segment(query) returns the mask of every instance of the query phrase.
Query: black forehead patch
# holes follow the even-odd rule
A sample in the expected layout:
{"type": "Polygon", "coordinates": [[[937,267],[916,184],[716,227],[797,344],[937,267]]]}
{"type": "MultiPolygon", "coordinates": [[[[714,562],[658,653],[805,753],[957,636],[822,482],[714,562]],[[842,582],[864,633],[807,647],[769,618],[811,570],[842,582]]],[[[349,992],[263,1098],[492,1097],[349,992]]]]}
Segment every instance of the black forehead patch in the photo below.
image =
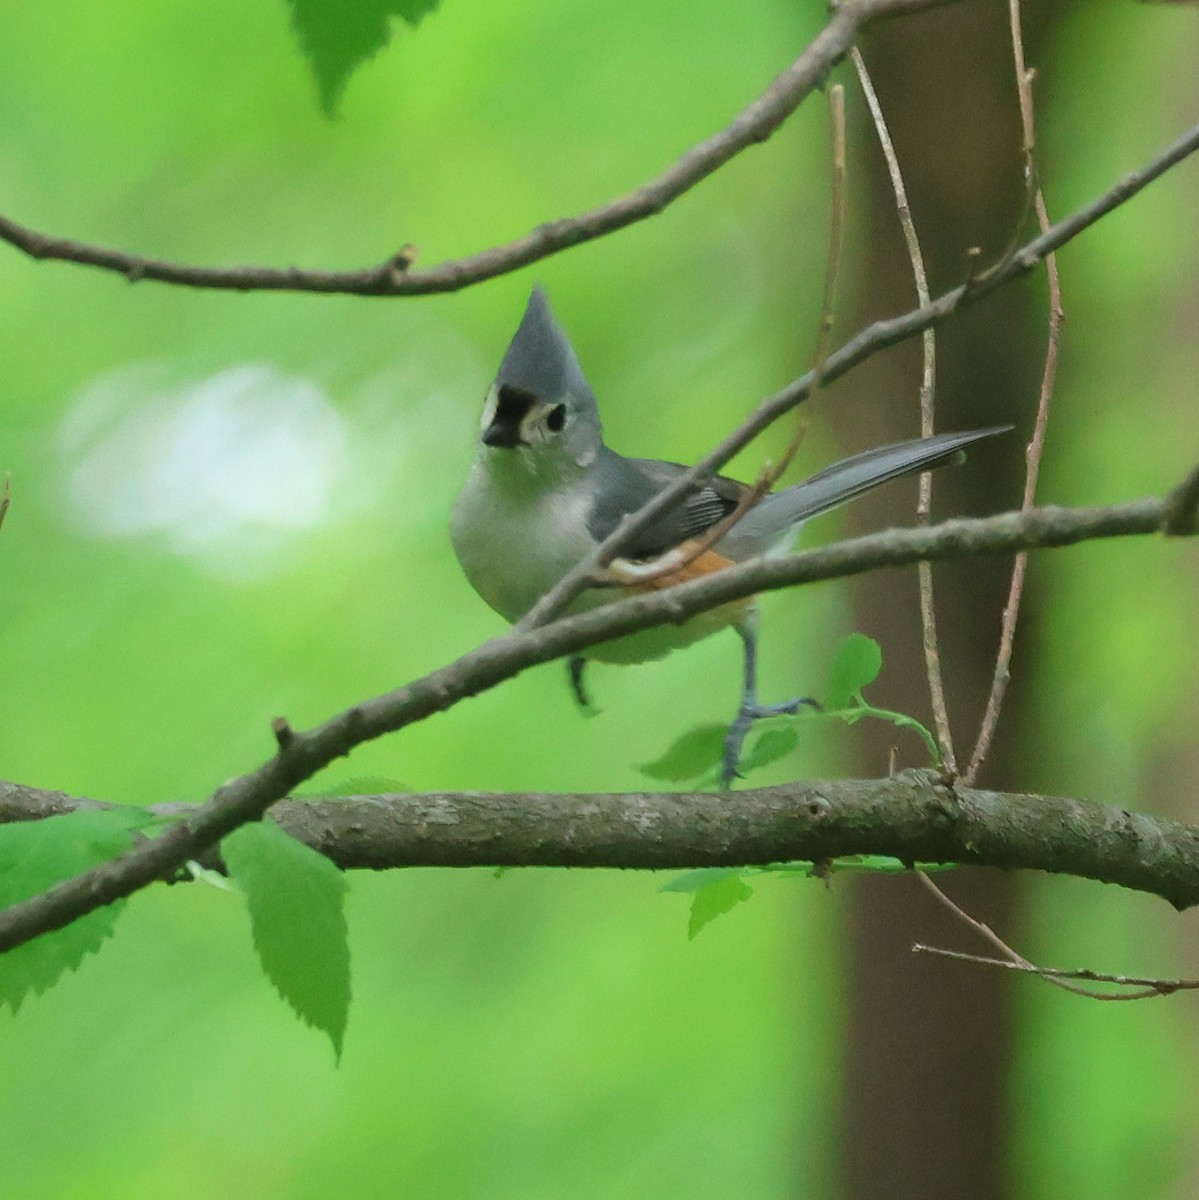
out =
{"type": "Polygon", "coordinates": [[[538,402],[538,397],[532,392],[507,384],[501,384],[497,394],[497,405],[494,421],[497,425],[518,428],[531,410],[538,402]]]}

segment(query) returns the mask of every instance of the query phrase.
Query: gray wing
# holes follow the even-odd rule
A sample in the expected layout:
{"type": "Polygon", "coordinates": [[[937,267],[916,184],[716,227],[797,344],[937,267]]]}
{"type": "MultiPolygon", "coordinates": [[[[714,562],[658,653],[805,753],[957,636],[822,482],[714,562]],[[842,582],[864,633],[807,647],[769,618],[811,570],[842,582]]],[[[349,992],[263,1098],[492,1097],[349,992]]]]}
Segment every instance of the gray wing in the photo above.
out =
{"type": "MultiPolygon", "coordinates": [[[[593,506],[588,519],[589,532],[599,541],[610,535],[626,515],[636,511],[687,469],[682,465],[663,461],[625,458],[605,448],[595,472],[596,483],[593,506]]],[[[680,503],[639,534],[621,556],[636,560],[654,558],[690,539],[701,535],[734,509],[749,487],[735,480],[718,476],[703,487],[686,493],[680,503]]]]}
{"type": "MultiPolygon", "coordinates": [[[[719,542],[716,549],[737,562],[765,552],[784,541],[804,520],[829,510],[895,478],[953,462],[967,445],[1013,428],[1007,425],[962,433],[949,433],[876,448],[840,461],[804,481],[758,501],[719,542]]],[[[605,448],[596,465],[594,502],[587,526],[597,541],[607,537],[625,515],[635,511],[687,469],[671,462],[625,458],[605,448]]],[[[704,532],[730,512],[750,487],[743,483],[719,475],[702,488],[691,491],[681,503],[636,537],[623,556],[632,559],[651,559],[704,532]]]]}

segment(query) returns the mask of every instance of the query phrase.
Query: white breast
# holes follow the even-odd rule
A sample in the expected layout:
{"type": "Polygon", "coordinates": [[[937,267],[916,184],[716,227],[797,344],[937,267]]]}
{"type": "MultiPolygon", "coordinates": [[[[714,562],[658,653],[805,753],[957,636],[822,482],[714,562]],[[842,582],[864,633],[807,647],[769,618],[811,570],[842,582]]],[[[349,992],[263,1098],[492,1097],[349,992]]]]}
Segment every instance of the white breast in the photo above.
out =
{"type": "Polygon", "coordinates": [[[500,487],[483,464],[476,462],[452,509],[450,528],[452,543],[465,575],[482,598],[510,622],[518,619],[567,572],[595,547],[586,524],[591,499],[586,488],[500,487]]]}

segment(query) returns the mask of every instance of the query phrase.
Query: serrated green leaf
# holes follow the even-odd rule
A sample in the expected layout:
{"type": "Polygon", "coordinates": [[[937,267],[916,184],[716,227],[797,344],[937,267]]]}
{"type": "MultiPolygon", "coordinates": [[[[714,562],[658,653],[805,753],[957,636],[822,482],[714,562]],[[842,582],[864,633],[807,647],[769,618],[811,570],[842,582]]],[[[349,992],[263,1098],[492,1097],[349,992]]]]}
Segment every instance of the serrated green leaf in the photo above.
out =
{"type": "MultiPolygon", "coordinates": [[[[0,826],[0,908],[25,900],[116,856],[131,847],[133,831],[154,821],[142,808],[115,808],[71,813],[40,820],[0,826]]],[[[15,1014],[30,991],[41,995],[67,971],[77,968],[87,954],[96,952],[109,934],[125,902],[117,901],[76,920],[65,928],[41,936],[0,956],[0,1006],[7,1004],[15,1014]]]]}
{"type": "Polygon", "coordinates": [[[352,73],[387,45],[391,38],[393,19],[401,19],[413,28],[437,6],[438,0],[286,0],[302,51],[308,60],[317,84],[321,105],[327,115],[332,116],[352,73]]]}
{"type": "Polygon", "coordinates": [[[795,749],[799,740],[799,732],[791,725],[776,725],[764,729],[743,758],[739,768],[744,775],[766,766],[784,757],[795,749]]]}
{"type": "Polygon", "coordinates": [[[694,728],[681,735],[662,756],[651,762],[639,765],[637,769],[651,778],[666,781],[677,782],[696,778],[718,766],[722,760],[726,727],[719,725],[707,725],[694,728]]]}
{"type": "Polygon", "coordinates": [[[221,854],[231,877],[246,894],[254,940],[265,974],[302,1019],[329,1036],[340,1061],[350,998],[350,963],[343,899],[349,886],[342,871],[324,857],[290,836],[268,819],[245,825],[221,841],[221,854]]]}
{"type": "Polygon", "coordinates": [[[830,679],[826,695],[825,706],[830,712],[846,708],[860,696],[861,691],[878,677],[882,667],[882,656],[879,644],[865,635],[854,633],[842,640],[835,652],[830,671],[830,679]]]}
{"type": "Polygon", "coordinates": [[[735,870],[722,878],[704,885],[693,893],[688,928],[688,939],[694,939],[700,931],[712,921],[751,897],[754,891],[735,870]]]}

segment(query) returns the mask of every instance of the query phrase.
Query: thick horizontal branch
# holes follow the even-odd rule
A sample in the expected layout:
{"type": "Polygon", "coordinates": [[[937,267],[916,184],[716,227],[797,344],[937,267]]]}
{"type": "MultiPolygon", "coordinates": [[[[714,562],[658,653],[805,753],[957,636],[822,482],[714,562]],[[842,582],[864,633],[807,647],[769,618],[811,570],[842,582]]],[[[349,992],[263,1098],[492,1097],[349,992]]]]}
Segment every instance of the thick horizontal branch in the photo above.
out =
{"type": "Polygon", "coordinates": [[[346,868],[388,868],[398,866],[573,866],[653,869],[743,865],[802,860],[819,862],[859,854],[889,855],[905,862],[972,864],[1062,873],[1158,895],[1180,909],[1199,903],[1199,827],[1075,799],[947,787],[932,772],[906,772],[890,779],[802,782],[730,793],[495,794],[465,793],[381,796],[286,802],[271,812],[284,828],[346,868]]]}
{"type": "Polygon", "coordinates": [[[844,0],[823,30],[785,71],[724,129],[691,148],[679,160],[641,188],[589,212],[543,224],[517,240],[424,270],[410,269],[412,251],[405,249],[378,265],[359,270],[329,271],[253,266],[217,268],[164,261],[41,233],[0,215],[0,237],[34,258],[65,261],[121,274],[131,282],[147,280],[204,289],[340,293],[374,296],[417,295],[453,291],[521,268],[567,248],[596,239],[657,214],[748,147],[768,139],[825,78],[867,24],[883,18],[908,14],[956,0],[844,0]]]}
{"type": "Polygon", "coordinates": [[[1194,532],[1193,490],[1190,478],[1169,497],[1097,509],[1040,508],[983,519],[951,521],[936,527],[888,531],[777,560],[756,560],[674,588],[605,606],[526,632],[515,631],[487,643],[453,663],[395,691],[348,709],[310,732],[293,734],[272,758],[255,771],[225,784],[206,804],[155,839],[80,876],[0,912],[0,951],[12,948],[176,871],[238,826],[255,819],[309,777],[364,742],[410,725],[518,674],[529,667],[653,625],[683,620],[699,611],[763,590],[855,574],[882,567],[1070,544],[1093,538],[1152,533],[1170,524],[1174,532],[1194,532]]]}
{"type": "MultiPolygon", "coordinates": [[[[1070,798],[1004,793],[949,786],[933,773],[912,771],[881,780],[807,781],[730,793],[606,793],[602,794],[476,793],[394,794],[283,801],[269,813],[285,830],[347,870],[419,867],[528,866],[661,869],[757,865],[793,861],[825,862],[857,854],[888,855],[904,862],[974,864],[1068,874],[1158,895],[1180,909],[1199,903],[1199,827],[1070,798]]],[[[0,785],[0,823],[93,807],[95,803],[12,785],[0,785]]]]}

